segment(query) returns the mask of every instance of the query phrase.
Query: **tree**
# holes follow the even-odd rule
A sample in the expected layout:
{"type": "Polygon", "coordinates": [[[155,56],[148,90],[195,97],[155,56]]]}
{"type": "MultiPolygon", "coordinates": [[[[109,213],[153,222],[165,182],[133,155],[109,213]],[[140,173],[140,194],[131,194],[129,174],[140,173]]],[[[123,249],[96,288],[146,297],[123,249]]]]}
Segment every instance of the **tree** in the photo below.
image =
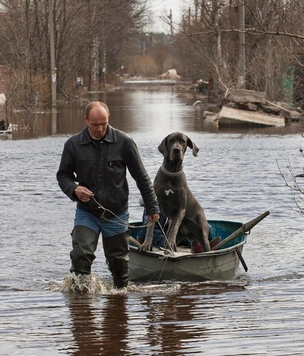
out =
{"type": "MultiPolygon", "coordinates": [[[[289,188],[292,195],[292,198],[295,206],[299,212],[303,213],[304,211],[304,189],[303,189],[301,184],[303,180],[304,176],[304,174],[303,173],[299,174],[295,174],[293,168],[290,163],[285,167],[286,171],[284,172],[279,163],[277,159],[277,164],[280,174],[284,181],[287,188],[288,187],[289,188]]],[[[303,159],[304,157],[304,152],[302,148],[300,148],[299,151],[302,157],[303,159]]]]}
{"type": "Polygon", "coordinates": [[[176,53],[185,67],[192,67],[191,79],[195,80],[200,75],[207,76],[210,71],[215,80],[216,85],[220,92],[224,92],[227,87],[238,87],[240,74],[239,33],[245,33],[246,65],[245,88],[268,92],[267,96],[272,100],[286,100],[290,94],[287,82],[291,82],[295,89],[302,88],[302,83],[295,81],[294,71],[297,70],[297,78],[301,77],[303,66],[302,62],[304,46],[304,30],[303,26],[304,10],[303,2],[299,0],[293,1],[287,0],[195,0],[192,7],[184,15],[181,25],[174,28],[178,33],[176,44],[176,53]],[[238,16],[242,6],[245,10],[245,27],[241,28],[238,16]],[[191,57],[187,56],[189,52],[193,53],[191,57]],[[181,51],[182,46],[188,50],[181,51]]]}
{"type": "Polygon", "coordinates": [[[4,6],[5,11],[1,13],[0,25],[1,33],[0,54],[1,64],[5,64],[9,69],[10,74],[9,83],[9,92],[7,96],[8,101],[12,95],[18,101],[23,103],[23,107],[27,108],[33,105],[37,98],[35,94],[41,85],[40,91],[43,96],[43,85],[45,82],[45,72],[48,65],[46,58],[48,53],[47,49],[48,41],[45,35],[48,31],[45,19],[46,10],[41,2],[27,0],[23,1],[17,0],[12,0],[8,1],[1,1],[0,4],[4,6]]]}
{"type": "MultiPolygon", "coordinates": [[[[76,94],[76,77],[83,77],[84,85],[90,90],[97,90],[106,84],[106,78],[119,69],[128,52],[128,43],[133,33],[140,28],[145,8],[145,0],[53,0],[54,35],[57,88],[57,94],[70,99],[76,94]]],[[[10,81],[7,96],[9,102],[29,110],[42,105],[49,106],[51,102],[50,83],[50,49],[48,5],[48,0],[0,0],[0,4],[3,10],[0,14],[0,28],[1,32],[0,45],[0,64],[5,65],[10,73],[10,81]]]]}

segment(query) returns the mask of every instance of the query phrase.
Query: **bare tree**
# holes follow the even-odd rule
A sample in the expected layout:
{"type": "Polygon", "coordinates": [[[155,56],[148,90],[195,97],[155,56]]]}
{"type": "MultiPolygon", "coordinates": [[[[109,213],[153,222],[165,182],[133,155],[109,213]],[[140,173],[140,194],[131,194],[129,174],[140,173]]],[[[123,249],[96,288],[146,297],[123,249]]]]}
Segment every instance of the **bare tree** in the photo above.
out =
{"type": "MultiPolygon", "coordinates": [[[[53,0],[54,35],[57,93],[71,99],[76,93],[76,77],[82,77],[86,87],[90,90],[95,90],[106,84],[106,75],[109,77],[119,69],[125,57],[128,53],[128,43],[132,34],[139,28],[145,9],[145,1],[139,0],[124,1],[120,0],[53,0]]],[[[0,16],[0,28],[1,32],[0,45],[0,64],[5,65],[10,74],[10,79],[7,96],[10,102],[30,110],[40,105],[47,105],[51,104],[50,81],[51,67],[50,60],[49,15],[48,0],[0,0],[1,9],[0,16]]]]}
{"type": "Polygon", "coordinates": [[[297,78],[301,77],[303,68],[304,36],[303,20],[304,16],[304,3],[300,0],[216,0],[193,0],[193,5],[184,15],[182,24],[174,29],[178,32],[176,44],[177,54],[185,65],[192,66],[192,72],[197,74],[195,79],[191,73],[192,80],[197,79],[198,73],[204,72],[205,77],[207,76],[205,62],[209,62],[208,71],[212,72],[218,87],[222,91],[229,87],[237,87],[239,83],[239,49],[239,33],[245,33],[246,39],[245,45],[246,53],[246,71],[245,82],[246,88],[267,92],[268,97],[273,100],[283,100],[290,95],[290,89],[287,82],[296,88],[300,94],[303,83],[295,82],[294,72],[297,71],[297,78]],[[241,7],[245,7],[245,27],[241,27],[237,17],[241,7]],[[182,45],[194,53],[192,58],[187,58],[181,49],[182,45]]]}
{"type": "MultiPolygon", "coordinates": [[[[291,193],[291,196],[297,211],[304,213],[304,189],[302,188],[304,175],[303,173],[299,174],[295,174],[293,169],[290,163],[285,167],[286,169],[284,172],[283,169],[280,165],[278,161],[279,160],[276,160],[277,166],[279,170],[280,174],[284,181],[285,182],[285,186],[288,187],[291,193]]],[[[302,148],[299,150],[302,156],[302,158],[304,157],[302,148]]]]}
{"type": "Polygon", "coordinates": [[[1,33],[0,55],[1,63],[7,65],[10,71],[8,100],[12,94],[26,108],[33,106],[37,100],[36,90],[45,83],[46,79],[44,75],[48,64],[47,57],[47,40],[45,36],[47,29],[44,16],[45,10],[42,3],[38,1],[25,0],[25,1],[16,0],[6,1],[0,1],[0,4],[4,6],[5,11],[1,13],[0,29],[1,33]]]}

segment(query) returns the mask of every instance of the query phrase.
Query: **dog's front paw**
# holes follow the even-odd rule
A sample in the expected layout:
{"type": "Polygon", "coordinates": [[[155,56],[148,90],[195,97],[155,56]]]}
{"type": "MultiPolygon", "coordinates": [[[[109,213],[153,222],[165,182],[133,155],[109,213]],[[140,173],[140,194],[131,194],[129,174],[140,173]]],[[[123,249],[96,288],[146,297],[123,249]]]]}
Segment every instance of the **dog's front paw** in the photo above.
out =
{"type": "Polygon", "coordinates": [[[139,247],[139,251],[143,252],[152,250],[153,233],[154,229],[155,223],[150,223],[152,224],[148,224],[147,229],[145,236],[145,238],[140,248],[139,247]]]}
{"type": "Polygon", "coordinates": [[[177,246],[175,242],[171,243],[172,242],[168,242],[166,246],[167,249],[171,251],[176,252],[177,250],[177,246]]]}
{"type": "Polygon", "coordinates": [[[146,240],[145,240],[139,248],[139,251],[142,252],[150,251],[152,246],[150,242],[146,240]]]}

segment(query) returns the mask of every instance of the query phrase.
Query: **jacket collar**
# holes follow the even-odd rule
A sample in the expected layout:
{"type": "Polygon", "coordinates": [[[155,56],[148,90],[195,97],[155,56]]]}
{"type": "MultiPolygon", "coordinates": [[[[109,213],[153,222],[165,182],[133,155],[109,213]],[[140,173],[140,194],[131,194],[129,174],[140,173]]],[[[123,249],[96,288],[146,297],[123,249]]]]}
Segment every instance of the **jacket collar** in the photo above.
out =
{"type": "MultiPolygon", "coordinates": [[[[114,129],[112,126],[108,125],[107,131],[105,137],[104,136],[104,141],[106,141],[110,143],[115,143],[117,140],[116,134],[114,129]]],[[[88,127],[85,127],[81,133],[80,134],[80,142],[83,146],[92,142],[92,140],[89,134],[88,127]]]]}
{"type": "Polygon", "coordinates": [[[108,125],[107,131],[105,136],[104,139],[106,141],[110,143],[114,143],[117,142],[116,132],[114,128],[112,126],[108,125]]]}

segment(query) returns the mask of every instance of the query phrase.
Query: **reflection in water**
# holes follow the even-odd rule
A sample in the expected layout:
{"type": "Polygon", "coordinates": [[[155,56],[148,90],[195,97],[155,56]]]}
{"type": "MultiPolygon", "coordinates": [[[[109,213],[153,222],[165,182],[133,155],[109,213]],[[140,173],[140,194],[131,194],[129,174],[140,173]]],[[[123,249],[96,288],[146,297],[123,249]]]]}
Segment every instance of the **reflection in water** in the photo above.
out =
{"type": "Polygon", "coordinates": [[[187,348],[183,354],[191,354],[191,348],[198,345],[191,345],[191,340],[204,337],[205,327],[202,327],[194,322],[193,310],[195,307],[195,299],[187,298],[187,296],[169,296],[161,298],[157,296],[153,297],[149,296],[144,298],[143,297],[142,305],[148,310],[146,324],[147,322],[147,341],[148,339],[151,347],[158,346],[158,350],[162,353],[167,353],[173,355],[177,355],[181,354],[181,350],[187,345],[187,348]]]}
{"type": "MultiPolygon", "coordinates": [[[[148,92],[110,93],[105,97],[112,111],[111,124],[132,134],[141,152],[143,160],[152,179],[163,159],[156,148],[168,131],[185,130],[201,150],[195,159],[188,151],[184,167],[189,187],[204,207],[207,218],[247,221],[266,210],[271,210],[270,216],[254,228],[243,251],[249,270],[246,274],[240,267],[237,280],[225,283],[176,284],[159,286],[131,285],[125,294],[117,295],[109,288],[85,295],[78,295],[58,288],[69,268],[70,232],[74,214],[74,203],[65,199],[57,184],[55,176],[66,136],[83,129],[83,110],[85,103],[81,103],[59,107],[56,115],[42,113],[20,118],[29,129],[12,134],[12,141],[1,137],[0,189],[1,197],[0,348],[0,355],[45,356],[63,354],[88,355],[210,355],[217,356],[240,355],[302,355],[304,326],[303,311],[304,292],[303,261],[303,216],[295,211],[294,202],[278,171],[276,158],[282,167],[289,164],[300,174],[304,166],[299,152],[302,142],[303,122],[281,128],[249,129],[219,129],[212,120],[202,119],[197,108],[192,107],[186,98],[173,94],[169,92],[148,92]]],[[[139,194],[134,182],[130,179],[130,210],[132,221],[141,219],[142,211],[138,204],[139,194]]],[[[102,281],[111,281],[101,246],[93,271],[102,281]]]]}
{"type": "Polygon", "coordinates": [[[67,302],[70,313],[71,323],[71,328],[75,343],[75,346],[68,348],[68,351],[72,351],[74,356],[115,355],[124,355],[123,350],[127,349],[127,329],[128,318],[126,312],[126,296],[120,295],[108,296],[100,300],[95,299],[86,295],[78,294],[72,294],[67,296],[67,302]]]}
{"type": "Polygon", "coordinates": [[[159,296],[148,296],[138,300],[139,305],[130,304],[127,296],[117,295],[109,295],[99,300],[80,294],[67,295],[67,301],[70,312],[72,334],[75,342],[74,346],[70,347],[65,351],[72,351],[74,356],[99,355],[138,355],[149,354],[149,350],[154,350],[161,353],[179,354],[180,350],[184,343],[196,337],[197,329],[183,327],[182,336],[178,331],[178,325],[182,326],[184,322],[188,325],[191,321],[191,310],[195,300],[183,300],[183,304],[174,296],[159,298],[159,296]]]}
{"type": "Polygon", "coordinates": [[[56,134],[57,132],[57,110],[53,109],[52,112],[52,135],[56,134]]]}
{"type": "Polygon", "coordinates": [[[152,295],[147,294],[147,288],[133,287],[134,294],[118,295],[81,294],[73,293],[66,294],[66,302],[70,311],[71,329],[75,344],[64,349],[74,355],[137,355],[151,354],[152,349],[155,354],[182,355],[200,354],[204,347],[204,343],[208,341],[212,326],[211,320],[216,316],[215,308],[219,307],[216,294],[234,293],[245,290],[242,283],[218,283],[208,283],[185,284],[174,294],[170,288],[164,293],[164,286],[157,291],[157,285],[152,295]],[[199,302],[197,294],[206,295],[205,299],[199,302]]]}
{"type": "Polygon", "coordinates": [[[199,132],[256,134],[271,135],[278,135],[302,132],[304,131],[304,122],[288,124],[284,127],[248,127],[248,125],[241,125],[230,127],[218,127],[214,119],[210,118],[203,119],[203,109],[192,105],[196,99],[190,95],[185,96],[172,92],[173,88],[167,88],[160,91],[134,91],[114,92],[98,94],[92,94],[88,99],[81,102],[58,105],[57,112],[46,112],[29,114],[24,112],[16,113],[11,120],[19,124],[20,129],[12,135],[12,139],[29,138],[56,135],[68,134],[69,135],[81,131],[84,126],[84,109],[87,103],[92,100],[100,100],[104,101],[108,104],[111,113],[110,120],[110,124],[117,128],[127,132],[144,132],[161,138],[174,131],[199,132]]]}

